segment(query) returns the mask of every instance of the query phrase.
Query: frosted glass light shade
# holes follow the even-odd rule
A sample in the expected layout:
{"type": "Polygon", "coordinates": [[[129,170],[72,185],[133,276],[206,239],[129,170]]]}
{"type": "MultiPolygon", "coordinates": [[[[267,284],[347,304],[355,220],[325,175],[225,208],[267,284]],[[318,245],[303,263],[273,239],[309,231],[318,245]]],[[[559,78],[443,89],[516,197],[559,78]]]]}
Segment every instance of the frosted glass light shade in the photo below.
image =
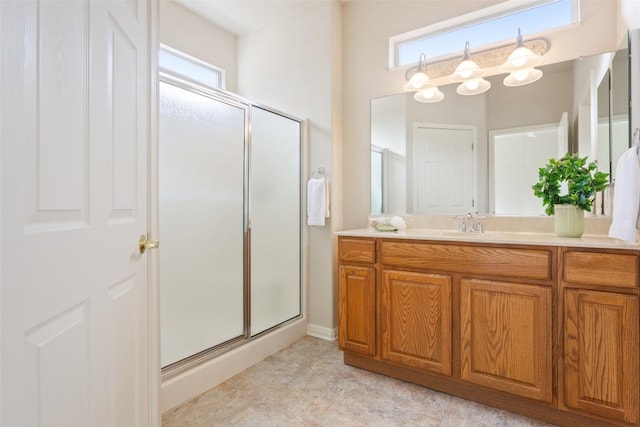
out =
{"type": "Polygon", "coordinates": [[[439,90],[437,86],[432,85],[432,87],[419,91],[414,94],[414,99],[419,102],[428,103],[438,102],[444,99],[444,94],[439,90]]]}
{"type": "Polygon", "coordinates": [[[417,91],[427,87],[428,85],[432,85],[428,76],[424,72],[418,71],[413,75],[405,85],[402,86],[405,91],[417,91]]]}
{"type": "Polygon", "coordinates": [[[514,87],[520,86],[535,82],[541,78],[543,74],[541,70],[533,68],[530,68],[522,70],[516,71],[511,72],[503,81],[505,86],[514,87]]]}
{"type": "Polygon", "coordinates": [[[482,78],[474,78],[466,81],[460,84],[457,88],[456,92],[461,95],[475,95],[480,94],[487,91],[491,86],[490,82],[482,78]]]}
{"type": "Polygon", "coordinates": [[[469,59],[465,59],[457,66],[454,72],[450,77],[450,80],[454,82],[462,82],[466,80],[481,77],[483,74],[483,72],[477,64],[473,60],[469,59]]]}
{"type": "Polygon", "coordinates": [[[501,67],[501,71],[510,72],[531,68],[541,63],[543,59],[542,56],[535,53],[523,45],[519,45],[509,56],[506,62],[501,67]]]}

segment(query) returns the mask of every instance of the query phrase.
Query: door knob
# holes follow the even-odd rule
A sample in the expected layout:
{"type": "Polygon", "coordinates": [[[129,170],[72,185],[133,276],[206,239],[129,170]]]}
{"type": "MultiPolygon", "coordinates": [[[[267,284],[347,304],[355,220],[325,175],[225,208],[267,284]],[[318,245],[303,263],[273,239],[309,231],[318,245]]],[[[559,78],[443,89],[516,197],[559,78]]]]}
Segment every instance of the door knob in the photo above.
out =
{"type": "Polygon", "coordinates": [[[155,249],[159,247],[159,241],[157,240],[152,240],[148,238],[148,234],[147,236],[143,235],[141,235],[139,239],[139,246],[140,254],[144,254],[147,249],[152,250],[150,249],[155,249]]]}

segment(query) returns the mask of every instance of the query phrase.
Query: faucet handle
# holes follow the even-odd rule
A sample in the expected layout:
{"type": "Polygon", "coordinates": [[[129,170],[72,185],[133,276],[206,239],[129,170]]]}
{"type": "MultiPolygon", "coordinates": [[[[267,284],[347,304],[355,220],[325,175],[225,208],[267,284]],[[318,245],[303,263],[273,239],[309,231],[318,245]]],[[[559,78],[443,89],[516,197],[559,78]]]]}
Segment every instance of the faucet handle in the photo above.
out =
{"type": "Polygon", "coordinates": [[[480,233],[484,233],[484,226],[482,222],[485,218],[486,220],[486,215],[479,215],[477,211],[475,214],[475,222],[474,231],[480,233]]]}
{"type": "Polygon", "coordinates": [[[458,220],[458,231],[461,232],[466,232],[467,230],[467,216],[463,215],[461,215],[453,217],[458,220]]]}

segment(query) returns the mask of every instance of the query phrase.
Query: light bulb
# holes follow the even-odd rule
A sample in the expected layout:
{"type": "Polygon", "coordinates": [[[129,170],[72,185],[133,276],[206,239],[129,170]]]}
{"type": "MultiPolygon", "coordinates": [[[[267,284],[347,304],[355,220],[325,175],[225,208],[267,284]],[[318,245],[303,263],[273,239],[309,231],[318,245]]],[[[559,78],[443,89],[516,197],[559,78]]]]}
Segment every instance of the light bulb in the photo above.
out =
{"type": "Polygon", "coordinates": [[[427,99],[432,99],[435,93],[434,89],[429,89],[421,92],[423,97],[427,99]]]}
{"type": "Polygon", "coordinates": [[[522,81],[526,79],[528,77],[530,69],[525,69],[523,70],[517,71],[513,73],[514,78],[518,81],[522,81]]]}
{"type": "Polygon", "coordinates": [[[534,67],[535,66],[542,62],[542,56],[536,54],[532,51],[526,47],[522,46],[515,49],[509,56],[506,62],[502,65],[501,69],[502,71],[511,72],[515,71],[519,69],[534,67]]]}
{"type": "Polygon", "coordinates": [[[458,75],[463,79],[467,79],[471,77],[474,71],[478,69],[478,66],[474,62],[469,60],[464,60],[458,67],[458,75]]]}
{"type": "Polygon", "coordinates": [[[477,78],[483,74],[482,70],[479,67],[475,62],[469,59],[466,59],[459,64],[450,78],[453,81],[462,81],[473,78],[477,78]]]}
{"type": "Polygon", "coordinates": [[[525,48],[518,48],[512,53],[512,57],[510,60],[511,64],[515,67],[521,67],[525,65],[527,61],[527,56],[533,55],[531,51],[525,48]]]}
{"type": "Polygon", "coordinates": [[[480,79],[474,79],[466,82],[465,85],[469,91],[474,91],[478,89],[480,83],[480,79]]]}
{"type": "Polygon", "coordinates": [[[424,85],[425,83],[429,81],[429,77],[424,73],[420,72],[416,72],[410,79],[409,82],[411,86],[417,89],[418,89],[424,85]]]}

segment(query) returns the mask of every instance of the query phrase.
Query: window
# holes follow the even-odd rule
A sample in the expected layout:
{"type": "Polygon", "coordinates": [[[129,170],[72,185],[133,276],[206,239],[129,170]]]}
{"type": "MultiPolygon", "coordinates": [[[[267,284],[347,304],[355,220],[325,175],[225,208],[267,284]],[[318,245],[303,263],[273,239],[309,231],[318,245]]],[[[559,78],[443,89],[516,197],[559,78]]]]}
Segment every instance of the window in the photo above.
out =
{"type": "Polygon", "coordinates": [[[160,70],[173,74],[194,82],[213,88],[225,89],[224,70],[165,45],[160,46],[158,61],[160,70]]]}
{"type": "Polygon", "coordinates": [[[506,2],[436,24],[390,38],[390,68],[406,66],[417,62],[421,53],[425,53],[429,60],[455,53],[462,53],[466,41],[470,41],[472,50],[484,46],[515,39],[519,28],[527,35],[571,25],[579,21],[578,5],[580,0],[508,0],[506,2]]]}

